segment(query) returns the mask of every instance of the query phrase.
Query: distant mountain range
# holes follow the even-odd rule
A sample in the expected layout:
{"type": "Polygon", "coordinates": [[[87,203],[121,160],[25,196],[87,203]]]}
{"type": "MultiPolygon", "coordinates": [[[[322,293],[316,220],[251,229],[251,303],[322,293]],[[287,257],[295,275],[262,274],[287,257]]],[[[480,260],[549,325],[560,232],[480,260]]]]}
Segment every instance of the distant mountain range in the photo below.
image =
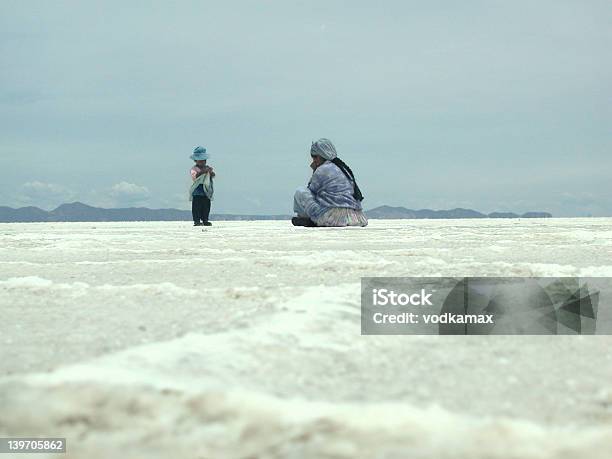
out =
{"type": "MultiPolygon", "coordinates": [[[[113,208],[109,209],[90,206],[79,202],[63,204],[51,211],[47,211],[34,207],[26,207],[15,209],[8,207],[0,207],[0,222],[91,222],[114,221],[188,221],[192,219],[191,211],[168,208],[164,209],[151,209],[142,207],[120,208],[113,208]]],[[[289,215],[245,215],[225,214],[221,215],[211,214],[211,220],[274,220],[291,219],[289,215]]]]}
{"type": "Polygon", "coordinates": [[[522,214],[518,214],[510,212],[494,212],[487,214],[482,213],[471,209],[457,208],[449,210],[434,210],[428,209],[414,210],[401,207],[381,206],[365,212],[369,218],[380,219],[455,219],[478,218],[552,218],[551,214],[547,212],[527,212],[522,214]]]}
{"type": "MultiPolygon", "coordinates": [[[[94,207],[78,202],[63,204],[51,211],[47,211],[34,207],[13,208],[0,206],[0,222],[91,222],[114,221],[191,221],[191,211],[174,209],[124,208],[107,209],[94,207]]],[[[545,212],[528,212],[521,215],[507,212],[494,212],[487,215],[470,209],[433,210],[427,209],[413,210],[402,207],[381,206],[365,212],[370,219],[443,219],[486,218],[551,218],[552,214],[545,212]]],[[[228,214],[211,214],[211,220],[289,220],[291,215],[250,215],[228,214]]]]}

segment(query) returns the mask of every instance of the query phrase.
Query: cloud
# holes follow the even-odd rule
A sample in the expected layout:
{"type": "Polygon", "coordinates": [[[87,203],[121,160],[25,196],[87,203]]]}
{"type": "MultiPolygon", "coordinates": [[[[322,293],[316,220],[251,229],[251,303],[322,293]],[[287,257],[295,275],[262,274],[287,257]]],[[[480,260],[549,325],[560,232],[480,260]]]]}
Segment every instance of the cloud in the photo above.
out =
{"type": "Polygon", "coordinates": [[[48,209],[70,201],[74,201],[78,194],[70,188],[57,184],[38,181],[32,181],[21,184],[16,201],[22,205],[31,205],[42,208],[48,209]]]}
{"type": "Polygon", "coordinates": [[[22,191],[36,195],[37,194],[47,193],[58,194],[63,193],[67,191],[67,188],[63,187],[63,186],[51,183],[47,183],[38,181],[34,181],[30,182],[27,182],[22,185],[22,191]]]}
{"type": "Polygon", "coordinates": [[[123,181],[112,186],[109,193],[110,196],[113,200],[115,205],[126,205],[145,204],[152,194],[147,187],[123,181]]]}

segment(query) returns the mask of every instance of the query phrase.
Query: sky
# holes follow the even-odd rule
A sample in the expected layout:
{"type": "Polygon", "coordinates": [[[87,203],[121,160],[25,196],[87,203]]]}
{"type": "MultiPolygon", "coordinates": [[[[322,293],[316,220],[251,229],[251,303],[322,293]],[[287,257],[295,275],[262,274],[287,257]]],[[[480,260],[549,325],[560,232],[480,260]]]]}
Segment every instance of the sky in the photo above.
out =
{"type": "Polygon", "coordinates": [[[608,0],[468,1],[213,1],[0,1],[0,205],[51,208],[65,202],[79,201],[102,207],[142,206],[188,208],[189,156],[196,145],[207,147],[216,175],[213,213],[291,214],[294,189],[308,182],[311,142],[324,136],[334,141],[340,157],[353,168],[365,197],[365,209],[383,205],[441,209],[465,207],[485,212],[544,210],[559,216],[612,216],[612,4],[608,0]]]}

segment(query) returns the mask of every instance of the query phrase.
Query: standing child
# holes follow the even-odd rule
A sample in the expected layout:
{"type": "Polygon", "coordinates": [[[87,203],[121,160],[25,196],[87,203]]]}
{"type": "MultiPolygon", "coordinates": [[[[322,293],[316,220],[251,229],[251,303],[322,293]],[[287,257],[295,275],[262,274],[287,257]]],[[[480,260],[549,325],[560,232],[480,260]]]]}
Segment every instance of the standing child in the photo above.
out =
{"type": "Polygon", "coordinates": [[[207,165],[207,160],[209,156],[205,148],[201,146],[197,146],[190,158],[194,160],[195,164],[190,171],[192,182],[189,193],[189,197],[192,202],[192,213],[194,226],[209,226],[213,225],[209,221],[209,214],[214,191],[213,186],[213,178],[215,175],[213,168],[207,165]]]}

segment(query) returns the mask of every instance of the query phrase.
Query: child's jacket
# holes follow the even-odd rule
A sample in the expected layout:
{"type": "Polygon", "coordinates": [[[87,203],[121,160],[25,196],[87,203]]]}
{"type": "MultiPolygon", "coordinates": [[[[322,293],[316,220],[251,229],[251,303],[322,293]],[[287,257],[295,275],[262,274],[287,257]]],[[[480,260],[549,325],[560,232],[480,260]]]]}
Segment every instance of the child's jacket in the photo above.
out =
{"type": "Polygon", "coordinates": [[[201,185],[203,186],[204,193],[212,202],[214,193],[213,179],[208,172],[194,179],[193,183],[191,185],[189,192],[189,200],[192,201],[193,199],[193,194],[196,188],[201,185]]]}

